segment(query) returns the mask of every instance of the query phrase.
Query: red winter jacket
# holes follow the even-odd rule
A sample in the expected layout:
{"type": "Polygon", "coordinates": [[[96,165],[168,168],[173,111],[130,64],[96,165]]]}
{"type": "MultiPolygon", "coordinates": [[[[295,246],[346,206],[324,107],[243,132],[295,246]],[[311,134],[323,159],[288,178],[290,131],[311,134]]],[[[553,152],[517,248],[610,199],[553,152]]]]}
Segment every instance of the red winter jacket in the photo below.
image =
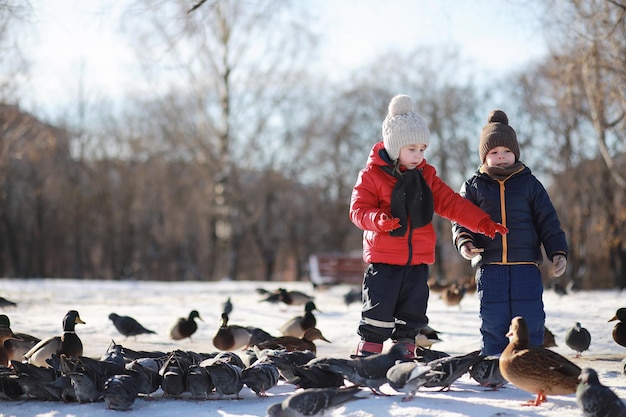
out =
{"type": "MultiPolygon", "coordinates": [[[[391,194],[397,179],[383,171],[380,166],[391,165],[378,153],[385,148],[382,141],[374,145],[369,155],[365,168],[360,171],[351,196],[350,213],[351,221],[363,231],[363,259],[368,263],[381,263],[399,265],[433,264],[435,260],[435,252],[436,234],[432,223],[413,230],[409,227],[404,236],[395,237],[377,227],[376,220],[381,212],[391,216],[391,194]]],[[[456,222],[477,233],[479,223],[490,215],[455,192],[437,176],[435,168],[424,160],[416,169],[420,169],[426,182],[432,190],[434,202],[434,211],[440,216],[456,222]]],[[[387,154],[383,151],[384,157],[388,158],[387,154]]]]}

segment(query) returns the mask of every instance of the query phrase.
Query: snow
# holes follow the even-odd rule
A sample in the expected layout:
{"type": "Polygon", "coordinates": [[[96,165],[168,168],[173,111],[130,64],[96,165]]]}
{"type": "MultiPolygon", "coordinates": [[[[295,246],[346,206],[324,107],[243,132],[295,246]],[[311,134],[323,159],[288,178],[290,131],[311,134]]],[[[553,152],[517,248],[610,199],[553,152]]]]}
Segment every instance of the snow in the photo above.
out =
{"type": "MultiPolygon", "coordinates": [[[[168,351],[179,349],[200,352],[215,352],[211,340],[218,327],[223,302],[230,296],[234,307],[229,323],[259,327],[277,336],[280,326],[290,318],[303,313],[303,307],[272,304],[260,301],[263,297],[255,290],[260,287],[272,291],[280,287],[314,294],[317,307],[317,326],[332,343],[317,342],[319,357],[347,357],[354,349],[359,339],[355,332],[360,315],[360,304],[344,305],[343,296],[350,288],[342,285],[323,290],[314,290],[309,283],[277,282],[156,282],[43,279],[21,280],[4,278],[0,295],[19,304],[0,311],[10,317],[12,330],[43,338],[61,333],[63,316],[70,309],[77,309],[85,324],[78,324],[76,330],[83,342],[86,356],[100,359],[112,340],[130,349],[168,351]],[[203,321],[198,321],[199,330],[190,340],[172,341],[168,330],[178,317],[187,316],[192,309],[198,310],[203,321]],[[126,338],[119,334],[107,316],[112,312],[133,317],[157,334],[126,338]]],[[[348,403],[327,413],[328,416],[416,416],[449,417],[523,416],[570,417],[583,416],[573,395],[550,396],[547,403],[534,407],[520,405],[534,396],[509,384],[498,391],[487,391],[466,374],[454,383],[449,392],[440,392],[435,388],[421,388],[411,402],[401,402],[402,395],[385,384],[381,389],[390,396],[375,396],[367,389],[362,389],[362,399],[348,403]]],[[[626,399],[626,386],[621,361],[626,355],[626,349],[613,341],[611,332],[615,322],[608,322],[618,308],[626,306],[621,293],[615,290],[583,291],[560,296],[547,289],[544,294],[546,325],[555,335],[558,346],[553,349],[579,365],[596,369],[602,383],[612,388],[620,398],[626,399]],[[592,335],[591,348],[578,360],[563,341],[564,332],[578,320],[592,335]]],[[[107,410],[104,402],[88,404],[47,402],[32,400],[0,401],[0,416],[83,417],[111,416],[120,412],[129,417],[223,416],[264,416],[268,406],[285,398],[296,390],[294,386],[282,383],[268,391],[268,398],[259,398],[246,386],[240,394],[243,399],[193,400],[186,396],[177,400],[163,397],[160,390],[155,393],[153,402],[139,397],[128,412],[107,410]]],[[[432,347],[453,355],[467,353],[479,348],[478,298],[476,294],[467,294],[459,306],[449,307],[433,292],[428,307],[430,326],[441,332],[442,341],[432,347]]]]}

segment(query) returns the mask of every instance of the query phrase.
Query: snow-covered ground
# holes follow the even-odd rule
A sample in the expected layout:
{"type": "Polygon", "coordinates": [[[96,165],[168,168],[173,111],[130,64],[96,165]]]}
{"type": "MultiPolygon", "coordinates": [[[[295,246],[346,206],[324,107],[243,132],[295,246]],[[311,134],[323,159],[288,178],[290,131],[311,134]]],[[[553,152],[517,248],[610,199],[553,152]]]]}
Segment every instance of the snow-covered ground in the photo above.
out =
{"type": "MultiPolygon", "coordinates": [[[[304,308],[259,302],[263,297],[255,290],[260,287],[272,291],[279,287],[306,292],[315,295],[317,326],[332,343],[318,342],[318,357],[347,357],[354,349],[359,339],[355,332],[360,315],[360,303],[345,305],[342,297],[350,288],[343,285],[316,291],[307,283],[267,282],[189,282],[83,281],[68,279],[0,279],[0,295],[18,303],[17,307],[5,307],[0,312],[10,317],[12,331],[27,333],[43,338],[62,333],[62,318],[69,309],[76,309],[85,323],[77,325],[76,331],[83,342],[86,356],[100,358],[112,340],[130,349],[168,351],[178,349],[214,353],[212,338],[218,327],[223,302],[230,296],[234,307],[229,323],[259,327],[277,336],[280,326],[290,318],[303,313],[304,308]],[[192,309],[198,310],[203,321],[198,321],[199,329],[191,340],[172,341],[168,330],[178,317],[187,316],[192,309]],[[133,317],[157,334],[126,338],[117,332],[108,316],[112,312],[133,317]]],[[[498,391],[487,391],[465,374],[445,393],[433,388],[422,388],[411,402],[401,402],[402,395],[385,385],[381,389],[392,396],[374,396],[365,388],[362,395],[367,399],[350,402],[327,414],[334,416],[412,416],[457,417],[520,416],[572,417],[583,416],[576,404],[574,395],[548,397],[548,402],[536,407],[520,405],[534,396],[509,384],[498,391]]],[[[626,379],[621,362],[626,355],[626,349],[613,341],[611,332],[615,322],[609,323],[617,308],[626,306],[623,294],[612,290],[579,292],[561,296],[547,289],[544,296],[547,326],[556,336],[557,347],[553,349],[583,367],[591,367],[597,370],[602,383],[611,387],[622,399],[626,399],[626,379]],[[563,341],[563,335],[578,320],[592,335],[591,348],[578,360],[563,341]]],[[[259,398],[247,387],[242,388],[240,400],[193,400],[186,396],[178,400],[162,397],[159,389],[153,402],[139,398],[125,416],[153,417],[200,416],[264,416],[268,406],[285,398],[294,392],[294,386],[282,383],[268,391],[268,398],[259,398]]],[[[433,292],[428,308],[431,327],[441,332],[442,341],[432,348],[454,354],[468,353],[479,348],[478,298],[475,294],[466,295],[459,307],[449,307],[433,292]]],[[[46,402],[20,399],[15,401],[0,401],[0,416],[85,417],[111,416],[117,411],[107,410],[104,402],[89,404],[46,402]]]]}

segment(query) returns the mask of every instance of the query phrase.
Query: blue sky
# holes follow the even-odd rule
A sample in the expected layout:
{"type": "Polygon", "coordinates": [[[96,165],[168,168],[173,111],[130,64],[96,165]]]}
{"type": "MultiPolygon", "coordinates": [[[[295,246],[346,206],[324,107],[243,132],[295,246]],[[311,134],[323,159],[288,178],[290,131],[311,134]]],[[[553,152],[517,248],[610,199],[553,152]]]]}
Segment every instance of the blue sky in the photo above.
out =
{"type": "MultiPolygon", "coordinates": [[[[430,47],[453,46],[459,49],[462,60],[471,62],[483,77],[498,76],[545,54],[546,48],[539,29],[539,23],[531,0],[308,0],[311,8],[318,17],[317,30],[323,35],[322,66],[331,78],[341,78],[343,74],[370,62],[374,57],[384,52],[411,50],[418,46],[430,47]]],[[[32,60],[32,95],[22,102],[28,107],[48,106],[51,100],[69,104],[77,99],[81,76],[88,94],[103,95],[123,94],[127,86],[132,85],[140,75],[135,69],[133,53],[125,44],[126,40],[119,30],[119,17],[130,0],[93,0],[77,2],[73,0],[32,0],[35,30],[28,38],[26,55],[32,60]]]]}

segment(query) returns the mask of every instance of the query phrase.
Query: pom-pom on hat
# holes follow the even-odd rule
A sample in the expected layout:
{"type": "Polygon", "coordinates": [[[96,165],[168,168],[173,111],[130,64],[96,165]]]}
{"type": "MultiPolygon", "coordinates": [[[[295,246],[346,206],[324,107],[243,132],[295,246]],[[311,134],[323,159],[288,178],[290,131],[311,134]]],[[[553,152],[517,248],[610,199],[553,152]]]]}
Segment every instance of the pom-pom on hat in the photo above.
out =
{"type": "Polygon", "coordinates": [[[391,159],[394,161],[398,159],[401,148],[411,144],[429,144],[430,134],[426,123],[422,117],[414,111],[413,103],[410,97],[406,95],[398,95],[392,98],[388,107],[388,113],[382,124],[382,133],[384,146],[391,159]]]}
{"type": "Polygon", "coordinates": [[[518,161],[520,157],[520,150],[515,130],[508,125],[508,118],[505,112],[501,110],[494,110],[489,114],[487,123],[482,130],[479,145],[479,152],[481,163],[484,163],[486,156],[490,150],[496,147],[501,146],[509,148],[515,154],[515,160],[518,161]]]}

